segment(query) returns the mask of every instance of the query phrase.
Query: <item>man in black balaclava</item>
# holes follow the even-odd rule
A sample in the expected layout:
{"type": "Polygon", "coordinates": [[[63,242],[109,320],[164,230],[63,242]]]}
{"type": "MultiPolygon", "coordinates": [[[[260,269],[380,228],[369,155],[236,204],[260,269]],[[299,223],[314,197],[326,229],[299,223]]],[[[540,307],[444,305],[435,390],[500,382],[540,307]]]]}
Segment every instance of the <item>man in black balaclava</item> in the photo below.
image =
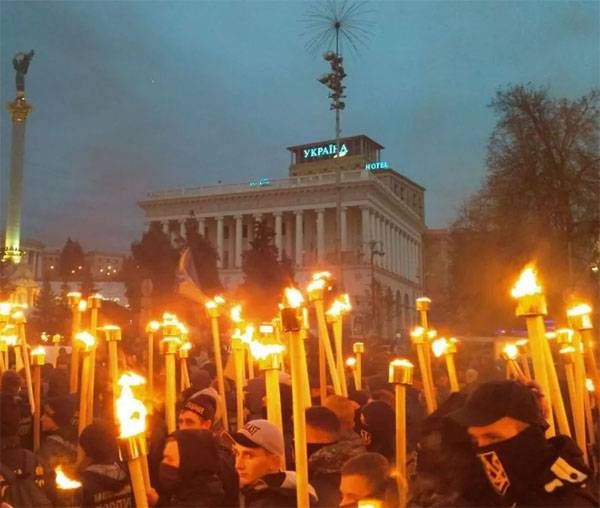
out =
{"type": "Polygon", "coordinates": [[[360,409],[360,433],[368,452],[380,453],[392,463],[395,462],[395,415],[393,409],[386,403],[382,401],[372,401],[360,409]]]}
{"type": "Polygon", "coordinates": [[[561,435],[546,439],[545,432],[548,426],[536,395],[530,387],[515,381],[495,381],[482,384],[473,391],[462,408],[451,414],[452,418],[465,427],[477,444],[477,455],[492,486],[501,498],[501,505],[518,507],[533,506],[574,507],[598,506],[598,501],[594,498],[591,473],[584,462],[582,453],[569,437],[561,435]]]}

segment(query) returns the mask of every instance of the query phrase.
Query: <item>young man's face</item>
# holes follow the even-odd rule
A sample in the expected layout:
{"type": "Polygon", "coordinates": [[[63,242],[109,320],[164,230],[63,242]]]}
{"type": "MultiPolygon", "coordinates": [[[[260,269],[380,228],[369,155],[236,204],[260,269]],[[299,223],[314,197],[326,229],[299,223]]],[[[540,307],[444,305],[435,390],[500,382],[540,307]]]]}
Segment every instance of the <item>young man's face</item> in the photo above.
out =
{"type": "Polygon", "coordinates": [[[351,475],[341,475],[340,489],[341,500],[340,505],[341,507],[355,505],[361,500],[372,497],[372,488],[366,477],[360,475],[351,475]]]}
{"type": "Polygon", "coordinates": [[[182,430],[192,429],[199,430],[211,430],[212,422],[203,418],[194,412],[184,410],[179,413],[178,420],[178,428],[182,430]]]}
{"type": "Polygon", "coordinates": [[[239,476],[240,483],[242,486],[250,484],[266,474],[275,473],[281,471],[281,458],[275,454],[271,454],[261,447],[254,448],[246,447],[236,443],[234,446],[236,457],[235,465],[239,476]]]}
{"type": "Polygon", "coordinates": [[[515,419],[511,417],[504,417],[486,426],[473,426],[468,428],[468,432],[475,441],[478,447],[488,446],[514,437],[528,427],[528,424],[515,419]]]}

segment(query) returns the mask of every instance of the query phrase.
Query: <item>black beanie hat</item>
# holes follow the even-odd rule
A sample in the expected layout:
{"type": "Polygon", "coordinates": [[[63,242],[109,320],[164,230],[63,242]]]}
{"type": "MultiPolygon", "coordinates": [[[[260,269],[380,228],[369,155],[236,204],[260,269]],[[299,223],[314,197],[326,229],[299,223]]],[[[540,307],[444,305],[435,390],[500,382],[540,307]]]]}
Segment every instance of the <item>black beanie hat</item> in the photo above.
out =
{"type": "Polygon", "coordinates": [[[79,439],[79,443],[86,455],[92,459],[96,463],[110,464],[116,461],[118,454],[117,433],[115,427],[103,421],[95,421],[83,429],[79,439]]]}

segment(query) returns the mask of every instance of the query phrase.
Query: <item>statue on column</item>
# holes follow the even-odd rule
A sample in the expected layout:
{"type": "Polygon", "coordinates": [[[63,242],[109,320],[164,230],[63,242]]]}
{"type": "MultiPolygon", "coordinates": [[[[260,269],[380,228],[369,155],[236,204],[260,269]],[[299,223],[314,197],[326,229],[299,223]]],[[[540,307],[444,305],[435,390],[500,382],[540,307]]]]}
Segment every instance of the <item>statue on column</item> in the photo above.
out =
{"type": "Polygon", "coordinates": [[[25,76],[27,73],[31,60],[34,55],[34,51],[32,49],[30,52],[26,53],[21,52],[17,53],[13,59],[13,66],[16,71],[16,81],[17,97],[24,97],[25,93],[25,76]]]}

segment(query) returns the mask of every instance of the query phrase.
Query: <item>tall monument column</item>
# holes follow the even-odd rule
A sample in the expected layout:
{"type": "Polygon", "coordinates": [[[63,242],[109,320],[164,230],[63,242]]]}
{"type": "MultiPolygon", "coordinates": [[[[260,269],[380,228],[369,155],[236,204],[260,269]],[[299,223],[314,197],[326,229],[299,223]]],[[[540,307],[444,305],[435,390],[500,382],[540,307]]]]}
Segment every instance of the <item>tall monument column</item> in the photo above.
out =
{"type": "Polygon", "coordinates": [[[12,121],[12,134],[8,201],[6,213],[5,240],[3,259],[16,263],[21,262],[22,253],[20,249],[20,234],[22,199],[23,164],[25,143],[25,130],[27,117],[33,108],[25,99],[25,75],[34,52],[30,50],[29,54],[19,53],[13,58],[13,65],[16,71],[16,86],[17,90],[15,100],[7,103],[7,108],[11,115],[12,121]]]}

